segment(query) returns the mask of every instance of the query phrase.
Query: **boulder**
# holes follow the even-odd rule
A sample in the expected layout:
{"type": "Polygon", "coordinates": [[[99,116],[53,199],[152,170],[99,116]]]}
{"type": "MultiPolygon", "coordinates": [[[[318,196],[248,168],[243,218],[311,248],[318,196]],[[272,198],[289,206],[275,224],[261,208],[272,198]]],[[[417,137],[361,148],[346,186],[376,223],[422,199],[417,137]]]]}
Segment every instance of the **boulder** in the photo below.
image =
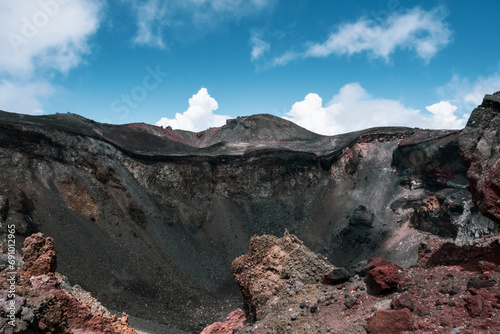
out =
{"type": "Polygon", "coordinates": [[[369,318],[367,321],[366,331],[370,334],[399,334],[404,331],[411,331],[413,326],[413,317],[411,313],[408,309],[404,308],[399,310],[379,310],[375,313],[373,317],[369,318]]]}
{"type": "Polygon", "coordinates": [[[343,283],[348,280],[349,280],[351,276],[349,272],[346,269],[342,268],[335,268],[330,271],[322,276],[323,283],[329,285],[335,285],[343,283]]]}
{"type": "Polygon", "coordinates": [[[367,289],[368,287],[368,292],[374,295],[384,294],[394,292],[397,288],[398,284],[401,279],[401,276],[399,272],[402,268],[395,264],[387,260],[379,258],[375,258],[368,262],[367,269],[372,268],[368,272],[366,279],[367,289]]]}

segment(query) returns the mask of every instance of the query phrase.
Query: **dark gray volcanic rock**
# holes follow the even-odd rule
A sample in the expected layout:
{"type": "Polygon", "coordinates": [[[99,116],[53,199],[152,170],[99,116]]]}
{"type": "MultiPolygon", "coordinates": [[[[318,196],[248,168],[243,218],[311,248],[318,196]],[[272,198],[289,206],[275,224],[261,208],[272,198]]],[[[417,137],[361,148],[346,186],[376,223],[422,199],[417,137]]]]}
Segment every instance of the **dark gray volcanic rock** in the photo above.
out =
{"type": "Polygon", "coordinates": [[[466,127],[460,137],[460,144],[461,154],[464,164],[469,167],[468,173],[469,183],[469,189],[472,193],[474,202],[483,214],[500,223],[500,131],[500,91],[492,95],[486,95],[481,105],[476,108],[472,113],[466,127]]]}
{"type": "Polygon", "coordinates": [[[295,234],[313,251],[327,256],[330,262],[352,272],[357,263],[371,256],[382,256],[402,266],[416,264],[419,242],[429,233],[442,233],[452,241],[463,244],[472,243],[476,237],[497,233],[497,226],[478,213],[466,188],[465,169],[458,159],[458,131],[434,131],[406,128],[377,128],[335,136],[319,136],[282,119],[268,115],[257,115],[229,120],[225,126],[198,133],[161,128],[145,124],[111,125],[97,123],[75,115],[29,116],[0,112],[0,215],[2,226],[15,223],[20,245],[25,236],[40,231],[54,239],[58,256],[58,270],[76,284],[91,292],[108,308],[122,310],[133,316],[170,324],[192,333],[198,332],[208,324],[224,319],[228,312],[243,303],[231,273],[231,262],[246,251],[251,236],[266,234],[281,236],[286,229],[295,234]],[[422,223],[434,216],[447,218],[444,227],[437,229],[422,223]]]}

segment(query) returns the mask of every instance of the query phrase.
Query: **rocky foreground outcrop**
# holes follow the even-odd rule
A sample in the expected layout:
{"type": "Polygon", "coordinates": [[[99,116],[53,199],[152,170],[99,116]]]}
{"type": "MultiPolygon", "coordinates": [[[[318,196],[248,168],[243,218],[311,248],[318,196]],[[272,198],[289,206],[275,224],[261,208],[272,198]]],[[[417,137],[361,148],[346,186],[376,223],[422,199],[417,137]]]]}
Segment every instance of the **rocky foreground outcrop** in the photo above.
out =
{"type": "Polygon", "coordinates": [[[94,334],[105,333],[139,334],[128,325],[128,317],[124,312],[121,318],[112,315],[97,301],[79,287],[71,287],[65,277],[56,273],[56,255],[53,239],[38,232],[25,239],[22,261],[13,256],[8,258],[0,267],[0,333],[34,333],[90,333],[94,334]],[[22,267],[17,269],[17,264],[22,262],[22,267]]]}
{"type": "Polygon", "coordinates": [[[40,233],[36,233],[24,240],[23,256],[22,261],[12,254],[0,268],[0,329],[2,333],[103,333],[139,334],[128,325],[128,317],[124,312],[121,318],[112,315],[96,300],[80,288],[70,286],[65,277],[55,272],[57,264],[57,258],[54,246],[54,240],[40,233]],[[21,268],[16,267],[21,262],[21,268]]]}
{"type": "Polygon", "coordinates": [[[438,238],[430,239],[421,245],[420,262],[426,267],[418,266],[403,268],[383,258],[373,258],[356,274],[334,284],[325,284],[324,274],[333,267],[320,257],[315,256],[294,236],[287,233],[281,239],[269,236],[252,237],[249,253],[235,260],[233,264],[234,275],[240,285],[248,311],[246,321],[241,310],[234,311],[224,323],[218,323],[206,328],[202,334],[271,333],[339,333],[347,334],[454,333],[500,333],[500,257],[498,253],[498,238],[483,240],[481,247],[455,246],[456,258],[443,257],[441,262],[429,260],[439,254],[448,252],[449,244],[438,238]],[[290,269],[290,263],[301,264],[290,269]],[[324,265],[318,266],[318,261],[324,265]]]}
{"type": "Polygon", "coordinates": [[[251,321],[260,320],[265,316],[269,308],[276,304],[280,295],[287,293],[293,293],[300,285],[317,283],[321,281],[322,275],[338,269],[329,263],[325,257],[312,252],[295,236],[286,231],[282,239],[272,236],[253,237],[250,242],[249,253],[240,257],[233,262],[232,267],[235,278],[242,292],[245,303],[245,310],[247,318],[251,321]]]}

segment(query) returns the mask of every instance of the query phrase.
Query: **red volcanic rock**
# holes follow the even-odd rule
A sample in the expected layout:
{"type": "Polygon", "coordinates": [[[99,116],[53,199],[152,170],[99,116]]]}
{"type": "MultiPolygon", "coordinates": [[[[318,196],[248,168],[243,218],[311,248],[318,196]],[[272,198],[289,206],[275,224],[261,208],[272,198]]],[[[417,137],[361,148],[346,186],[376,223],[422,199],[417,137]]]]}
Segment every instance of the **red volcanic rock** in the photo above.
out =
{"type": "Polygon", "coordinates": [[[237,333],[239,329],[242,329],[245,325],[246,320],[244,311],[240,309],[236,309],[238,310],[231,312],[224,323],[220,322],[215,323],[205,328],[200,334],[233,334],[237,333]]]}
{"type": "Polygon", "coordinates": [[[54,246],[54,241],[51,237],[46,237],[41,233],[36,233],[25,239],[23,250],[23,264],[21,270],[22,273],[27,276],[37,276],[55,272],[57,267],[57,257],[54,246]]]}
{"type": "Polygon", "coordinates": [[[250,321],[261,320],[267,308],[279,301],[280,295],[286,290],[295,290],[299,285],[319,283],[321,279],[321,274],[329,272],[335,268],[326,258],[311,251],[295,236],[286,231],[282,238],[266,235],[260,237],[255,236],[250,240],[249,253],[234,260],[232,264],[233,273],[242,293],[244,299],[246,316],[250,321]]]}
{"type": "Polygon", "coordinates": [[[474,277],[470,279],[467,283],[467,287],[469,290],[474,289],[480,289],[485,288],[492,287],[496,285],[496,281],[487,277],[488,276],[483,276],[479,277],[474,277]]]}
{"type": "Polygon", "coordinates": [[[429,308],[424,305],[423,305],[419,303],[415,307],[415,312],[418,316],[423,317],[429,315],[431,311],[430,310],[429,308]]]}
{"type": "Polygon", "coordinates": [[[369,318],[367,321],[366,331],[370,334],[399,334],[404,331],[408,331],[412,330],[413,326],[413,317],[410,311],[407,308],[399,310],[378,310],[373,317],[369,318]]]}
{"type": "Polygon", "coordinates": [[[60,308],[64,313],[65,318],[69,328],[80,329],[89,332],[95,332],[129,334],[138,334],[135,330],[129,327],[127,314],[123,313],[121,318],[117,318],[116,316],[109,317],[98,314],[92,313],[90,308],[82,303],[74,297],[70,295],[66,292],[61,290],[56,290],[54,294],[60,306],[60,308]]]}
{"type": "Polygon", "coordinates": [[[487,261],[479,261],[479,267],[481,271],[482,272],[484,273],[496,270],[499,266],[500,265],[487,261]]]}
{"type": "Polygon", "coordinates": [[[373,267],[373,269],[369,270],[366,279],[367,286],[369,292],[375,295],[393,292],[397,289],[398,284],[401,279],[401,276],[399,272],[402,268],[391,262],[383,259],[373,259],[368,262],[367,268],[373,267]]]}
{"type": "Polygon", "coordinates": [[[485,330],[490,330],[492,334],[494,329],[495,330],[498,332],[499,327],[500,329],[500,322],[491,320],[492,319],[487,319],[483,321],[482,328],[485,330]]]}
{"type": "Polygon", "coordinates": [[[476,241],[476,245],[468,246],[459,246],[453,243],[444,241],[441,239],[430,237],[427,238],[420,244],[418,254],[418,262],[422,267],[427,268],[442,265],[450,266],[457,265],[469,270],[480,271],[484,272],[494,270],[500,263],[500,238],[498,236],[476,241]]]}
{"type": "Polygon", "coordinates": [[[368,272],[373,269],[377,267],[385,266],[389,265],[391,266],[395,266],[400,270],[404,269],[403,268],[384,258],[380,257],[375,257],[369,259],[365,267],[365,271],[368,272]]]}
{"type": "Polygon", "coordinates": [[[391,302],[391,308],[397,310],[406,308],[413,312],[414,308],[414,304],[410,296],[406,291],[405,293],[395,296],[391,302]]]}
{"type": "Polygon", "coordinates": [[[35,289],[40,291],[44,290],[48,291],[61,288],[61,285],[58,278],[52,273],[51,273],[47,275],[32,276],[30,279],[31,286],[35,289]]]}
{"type": "Polygon", "coordinates": [[[465,297],[466,307],[471,317],[475,318],[479,317],[485,319],[490,317],[493,313],[493,309],[491,301],[487,300],[480,295],[473,295],[465,297]]]}

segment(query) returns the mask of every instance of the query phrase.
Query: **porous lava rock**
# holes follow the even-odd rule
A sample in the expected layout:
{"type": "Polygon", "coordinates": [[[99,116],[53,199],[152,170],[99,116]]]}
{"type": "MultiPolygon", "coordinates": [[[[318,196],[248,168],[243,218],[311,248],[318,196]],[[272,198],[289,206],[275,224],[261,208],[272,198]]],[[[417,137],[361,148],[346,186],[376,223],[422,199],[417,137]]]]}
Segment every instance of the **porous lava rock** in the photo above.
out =
{"type": "Polygon", "coordinates": [[[41,232],[29,236],[31,237],[25,239],[23,250],[23,264],[21,270],[25,276],[35,276],[47,274],[55,272],[57,267],[57,257],[53,239],[49,237],[45,237],[41,232]]]}
{"type": "Polygon", "coordinates": [[[311,251],[294,235],[285,230],[283,238],[268,235],[260,236],[255,236],[251,239],[248,254],[242,256],[233,261],[232,267],[234,276],[241,290],[244,300],[246,317],[252,322],[263,318],[267,309],[278,301],[281,294],[286,293],[286,290],[295,290],[299,285],[319,283],[322,275],[336,268],[328,262],[326,258],[311,251]]]}
{"type": "Polygon", "coordinates": [[[200,334],[233,334],[237,333],[239,329],[242,329],[245,325],[246,320],[244,310],[238,309],[229,314],[225,322],[217,322],[205,328],[200,334]]]}
{"type": "Polygon", "coordinates": [[[366,277],[366,281],[369,293],[376,295],[381,294],[386,294],[395,291],[401,278],[400,272],[402,269],[401,267],[385,259],[375,258],[368,262],[367,268],[371,268],[368,272],[366,277]]]}
{"type": "Polygon", "coordinates": [[[500,127],[500,91],[490,95],[485,95],[483,101],[472,113],[466,126],[459,137],[460,152],[463,163],[468,167],[467,176],[469,180],[468,188],[472,194],[472,198],[475,204],[483,214],[500,223],[500,134],[498,130],[500,127]]]}
{"type": "Polygon", "coordinates": [[[378,267],[389,266],[396,266],[397,269],[402,270],[403,268],[399,266],[394,263],[393,262],[381,257],[371,257],[373,258],[369,258],[367,262],[363,271],[364,275],[365,274],[374,269],[378,267]]]}

